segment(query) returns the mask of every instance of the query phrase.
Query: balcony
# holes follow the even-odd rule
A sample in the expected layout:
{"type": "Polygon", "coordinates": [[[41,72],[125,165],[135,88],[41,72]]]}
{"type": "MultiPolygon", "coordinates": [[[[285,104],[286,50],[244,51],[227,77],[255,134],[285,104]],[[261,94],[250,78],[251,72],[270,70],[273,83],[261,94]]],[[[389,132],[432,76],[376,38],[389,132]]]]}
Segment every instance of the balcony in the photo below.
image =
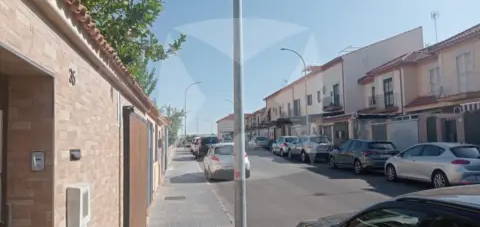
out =
{"type": "Polygon", "coordinates": [[[333,95],[335,96],[330,96],[324,97],[322,101],[323,105],[323,110],[329,112],[342,110],[343,108],[342,103],[341,105],[340,95],[333,95]]]}
{"type": "Polygon", "coordinates": [[[381,94],[373,96],[369,96],[368,99],[368,109],[373,111],[371,112],[392,112],[397,111],[401,104],[400,95],[397,93],[393,93],[389,95],[387,95],[381,94]]]}

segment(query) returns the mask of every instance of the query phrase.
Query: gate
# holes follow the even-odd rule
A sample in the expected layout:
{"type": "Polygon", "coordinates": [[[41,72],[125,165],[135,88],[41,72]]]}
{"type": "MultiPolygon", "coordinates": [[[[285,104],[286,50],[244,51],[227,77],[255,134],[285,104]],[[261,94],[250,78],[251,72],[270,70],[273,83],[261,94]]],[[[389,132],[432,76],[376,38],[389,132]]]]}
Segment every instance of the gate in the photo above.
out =
{"type": "Polygon", "coordinates": [[[148,158],[147,137],[147,126],[145,120],[135,113],[133,111],[133,107],[123,107],[124,135],[124,227],[146,227],[147,209],[147,184],[147,162],[148,158]]]}

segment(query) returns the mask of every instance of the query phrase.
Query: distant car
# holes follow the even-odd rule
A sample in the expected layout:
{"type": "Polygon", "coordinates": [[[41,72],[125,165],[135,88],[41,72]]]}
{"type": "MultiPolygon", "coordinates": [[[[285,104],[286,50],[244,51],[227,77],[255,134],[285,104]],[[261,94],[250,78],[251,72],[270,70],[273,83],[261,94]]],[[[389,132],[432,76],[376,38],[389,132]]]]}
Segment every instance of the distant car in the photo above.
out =
{"type": "Polygon", "coordinates": [[[385,174],[388,181],[393,181],[399,178],[405,178],[432,183],[432,186],[436,188],[451,185],[480,183],[480,151],[478,146],[466,144],[452,143],[425,143],[413,146],[409,148],[397,155],[388,159],[385,165],[385,174]]]}
{"type": "Polygon", "coordinates": [[[259,148],[270,149],[271,144],[271,140],[269,138],[261,136],[258,136],[254,138],[255,146],[255,148],[259,148]]]}
{"type": "Polygon", "coordinates": [[[207,136],[205,137],[198,137],[195,141],[194,150],[194,154],[195,158],[203,158],[203,156],[205,156],[208,150],[209,146],[210,146],[219,142],[218,138],[214,136],[207,136]]]}
{"type": "Polygon", "coordinates": [[[272,153],[277,154],[281,156],[283,156],[287,155],[290,151],[290,150],[298,140],[298,137],[294,136],[281,136],[272,142],[271,149],[272,153]]]}
{"type": "Polygon", "coordinates": [[[293,147],[288,154],[289,158],[300,157],[301,162],[314,162],[317,160],[328,160],[330,152],[332,149],[332,144],[326,136],[319,136],[313,135],[311,136],[304,136],[300,137],[297,143],[293,147]]]}
{"type": "Polygon", "coordinates": [[[190,148],[191,153],[196,157],[198,152],[197,152],[200,146],[200,137],[194,137],[192,140],[190,148]]]}
{"type": "MultiPolygon", "coordinates": [[[[233,178],[233,143],[218,143],[210,147],[204,159],[204,169],[205,175],[208,180],[213,179],[224,179],[228,180],[233,178]]],[[[250,177],[250,163],[247,155],[245,154],[245,160],[246,178],[250,177]]]]}
{"type": "Polygon", "coordinates": [[[469,186],[464,186],[427,190],[401,196],[394,199],[379,203],[357,213],[351,214],[339,214],[314,220],[300,222],[296,227],[474,227],[479,226],[480,220],[480,185],[471,185],[469,186]]]}
{"type": "Polygon", "coordinates": [[[393,143],[388,141],[374,141],[353,139],[347,141],[341,145],[338,149],[334,149],[330,154],[329,159],[329,166],[332,168],[339,166],[353,167],[355,173],[360,174],[369,169],[383,169],[387,159],[399,153],[393,143]]]}

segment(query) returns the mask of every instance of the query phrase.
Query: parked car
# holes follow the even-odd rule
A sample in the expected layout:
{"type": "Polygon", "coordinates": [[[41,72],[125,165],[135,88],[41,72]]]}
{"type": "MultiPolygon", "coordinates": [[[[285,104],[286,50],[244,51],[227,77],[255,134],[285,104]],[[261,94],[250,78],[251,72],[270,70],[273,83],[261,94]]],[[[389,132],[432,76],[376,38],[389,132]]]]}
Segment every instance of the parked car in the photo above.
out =
{"type": "Polygon", "coordinates": [[[388,141],[374,141],[353,139],[347,141],[341,145],[338,149],[334,149],[330,154],[329,159],[329,165],[331,168],[342,167],[353,167],[356,174],[360,174],[369,169],[383,169],[385,165],[386,160],[394,155],[399,153],[393,143],[388,141]]]}
{"type": "Polygon", "coordinates": [[[210,146],[219,142],[218,138],[214,136],[207,136],[205,137],[200,137],[196,140],[194,148],[195,148],[194,153],[195,158],[203,158],[206,154],[210,146]]]}
{"type": "Polygon", "coordinates": [[[281,156],[283,156],[287,155],[290,151],[290,150],[298,140],[298,137],[292,136],[282,136],[273,141],[271,146],[271,150],[273,154],[277,154],[281,156]]]}
{"type": "Polygon", "coordinates": [[[480,183],[480,150],[478,146],[466,144],[452,143],[425,143],[412,146],[399,154],[388,159],[385,166],[385,174],[388,181],[393,181],[399,178],[406,178],[420,181],[429,182],[436,188],[451,185],[480,183]]]}
{"type": "Polygon", "coordinates": [[[270,150],[270,147],[272,142],[269,138],[261,136],[258,136],[254,138],[255,146],[255,148],[262,148],[270,150]]]}
{"type": "MultiPolygon", "coordinates": [[[[233,179],[233,143],[218,143],[210,147],[204,159],[204,169],[205,175],[208,180],[213,179],[233,179]]],[[[250,176],[250,163],[247,154],[245,154],[245,159],[246,177],[249,178],[250,176]]]]}
{"type": "Polygon", "coordinates": [[[295,143],[293,147],[288,154],[288,157],[292,159],[295,157],[300,157],[301,162],[313,162],[320,159],[323,160],[328,160],[329,155],[332,148],[332,144],[326,136],[319,136],[313,135],[311,136],[306,136],[300,137],[297,143],[295,143]]]}
{"type": "Polygon", "coordinates": [[[298,224],[297,227],[364,227],[373,226],[384,227],[472,227],[479,226],[480,220],[480,185],[471,185],[469,186],[462,186],[428,190],[418,192],[401,196],[394,199],[379,203],[357,213],[351,214],[342,214],[321,218],[317,220],[305,221],[298,224]]]}

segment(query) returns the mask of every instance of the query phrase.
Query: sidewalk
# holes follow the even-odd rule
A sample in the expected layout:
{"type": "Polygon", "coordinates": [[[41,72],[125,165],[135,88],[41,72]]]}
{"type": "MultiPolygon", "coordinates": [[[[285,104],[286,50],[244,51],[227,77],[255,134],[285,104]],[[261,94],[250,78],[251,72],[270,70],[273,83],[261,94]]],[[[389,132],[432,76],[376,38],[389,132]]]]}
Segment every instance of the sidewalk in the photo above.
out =
{"type": "Polygon", "coordinates": [[[200,167],[189,152],[180,149],[173,154],[174,156],[167,171],[166,176],[165,183],[161,185],[156,199],[150,210],[149,221],[149,227],[216,227],[233,226],[229,218],[222,207],[221,203],[214,192],[212,187],[206,180],[200,167]]]}

